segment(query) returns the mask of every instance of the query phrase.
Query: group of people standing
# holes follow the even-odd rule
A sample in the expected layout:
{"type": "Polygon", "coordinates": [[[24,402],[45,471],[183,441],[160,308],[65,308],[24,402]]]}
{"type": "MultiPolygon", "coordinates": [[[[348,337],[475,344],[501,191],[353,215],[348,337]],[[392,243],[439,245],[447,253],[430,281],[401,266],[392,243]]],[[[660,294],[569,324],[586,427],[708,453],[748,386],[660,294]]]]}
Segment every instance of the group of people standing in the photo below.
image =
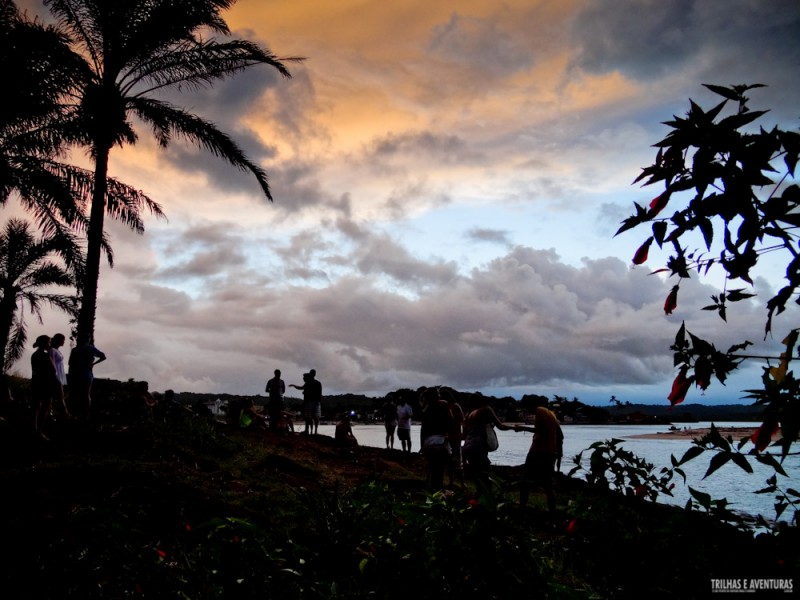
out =
{"type": "MultiPolygon", "coordinates": [[[[563,453],[563,434],[556,415],[545,407],[537,407],[534,417],[534,426],[504,424],[499,418],[483,396],[477,396],[474,404],[466,414],[448,388],[427,388],[422,391],[419,402],[422,409],[420,432],[421,451],[427,460],[429,491],[443,490],[445,474],[449,475],[450,486],[459,481],[463,487],[465,467],[479,492],[488,488],[490,462],[489,453],[498,447],[494,429],[506,431],[525,431],[533,433],[532,443],[526,458],[523,479],[520,486],[520,505],[526,506],[530,488],[537,486],[545,490],[549,510],[555,510],[554,477],[563,453]]],[[[393,448],[395,430],[405,452],[411,452],[411,418],[414,412],[403,397],[397,405],[389,395],[383,407],[387,448],[393,448]]]]}
{"type": "Polygon", "coordinates": [[[93,367],[107,358],[105,354],[95,347],[89,338],[81,339],[70,353],[67,371],[64,367],[64,357],[60,349],[66,341],[64,334],[58,333],[51,337],[46,335],[39,335],[33,345],[35,349],[31,356],[31,396],[33,407],[33,428],[39,438],[46,440],[45,427],[54,407],[67,419],[77,418],[89,419],[91,406],[91,389],[94,378],[93,367]]]}
{"type": "MultiPolygon", "coordinates": [[[[422,411],[420,419],[420,437],[421,451],[427,462],[428,490],[436,491],[444,488],[445,474],[449,475],[449,485],[460,483],[463,488],[465,467],[479,492],[488,488],[490,464],[489,453],[497,448],[495,429],[506,431],[525,431],[533,433],[532,443],[526,458],[523,479],[520,486],[520,505],[526,506],[531,486],[541,486],[546,493],[548,509],[555,510],[554,476],[563,454],[563,434],[556,415],[545,407],[538,407],[535,412],[533,427],[519,424],[509,425],[502,422],[488,403],[488,398],[479,395],[466,414],[449,388],[424,388],[418,401],[422,411]]],[[[412,429],[413,409],[404,395],[389,394],[382,407],[386,438],[386,449],[393,449],[396,436],[404,453],[412,453],[412,429]]],[[[303,414],[305,422],[305,434],[317,434],[321,415],[322,388],[314,369],[303,375],[303,385],[288,385],[303,392],[303,414]]],[[[281,371],[276,369],[273,378],[267,382],[265,390],[268,396],[267,407],[270,428],[277,429],[286,415],[284,401],[286,386],[281,377],[281,371]]],[[[336,426],[336,440],[348,447],[358,446],[351,427],[349,417],[345,415],[336,426]]]]}
{"type": "MultiPolygon", "coordinates": [[[[316,379],[316,370],[312,369],[303,375],[303,385],[290,384],[289,386],[302,391],[303,395],[303,414],[306,427],[302,433],[306,435],[317,434],[321,417],[322,387],[321,382],[316,379]]],[[[279,369],[275,369],[274,376],[266,384],[265,391],[268,397],[267,406],[267,412],[269,419],[269,428],[275,430],[285,427],[292,428],[290,419],[285,410],[284,399],[286,388],[279,369]]]]}

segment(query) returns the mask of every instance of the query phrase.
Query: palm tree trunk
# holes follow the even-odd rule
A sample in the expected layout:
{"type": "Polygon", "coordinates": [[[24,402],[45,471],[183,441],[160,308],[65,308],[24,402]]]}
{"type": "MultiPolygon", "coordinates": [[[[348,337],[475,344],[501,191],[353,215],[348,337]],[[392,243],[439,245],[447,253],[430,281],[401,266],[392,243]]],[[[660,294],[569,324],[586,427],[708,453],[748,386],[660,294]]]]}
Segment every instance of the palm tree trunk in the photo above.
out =
{"type": "Polygon", "coordinates": [[[107,187],[107,178],[110,147],[101,148],[96,146],[97,150],[95,161],[94,188],[90,213],[90,219],[87,236],[87,248],[85,272],[81,291],[81,306],[78,319],[77,330],[78,340],[94,339],[94,335],[101,254],[104,228],[105,202],[107,187]]]}
{"type": "Polygon", "coordinates": [[[6,372],[7,366],[6,364],[7,348],[16,307],[16,295],[14,290],[4,289],[3,296],[0,302],[0,349],[2,349],[2,354],[0,360],[3,376],[6,372]]]}

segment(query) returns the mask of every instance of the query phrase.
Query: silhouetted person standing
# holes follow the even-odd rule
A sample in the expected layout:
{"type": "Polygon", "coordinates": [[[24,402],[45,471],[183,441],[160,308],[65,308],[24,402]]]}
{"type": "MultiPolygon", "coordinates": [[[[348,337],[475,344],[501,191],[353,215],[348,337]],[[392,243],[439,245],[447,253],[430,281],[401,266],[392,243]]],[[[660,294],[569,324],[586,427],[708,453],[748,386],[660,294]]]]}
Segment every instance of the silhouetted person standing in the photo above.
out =
{"type": "Polygon", "coordinates": [[[91,389],[94,378],[93,367],[106,359],[106,355],[94,346],[90,338],[84,338],[72,349],[69,359],[69,365],[68,378],[70,395],[71,413],[75,416],[85,419],[89,418],[91,407],[91,389]]]}
{"type": "Polygon", "coordinates": [[[51,337],[49,354],[56,371],[56,377],[59,383],[53,398],[58,402],[58,407],[62,412],[65,418],[71,417],[66,405],[65,390],[67,383],[67,379],[64,364],[64,357],[60,350],[65,342],[65,338],[64,334],[58,333],[51,337]]]}
{"type": "Polygon", "coordinates": [[[533,428],[517,426],[516,430],[532,431],[533,435],[531,446],[527,455],[525,463],[524,475],[520,488],[520,505],[524,507],[528,504],[529,488],[537,486],[542,487],[545,491],[549,510],[554,512],[556,505],[554,482],[557,461],[563,452],[563,433],[556,415],[550,410],[544,407],[537,407],[535,412],[533,428]]]}
{"type": "Polygon", "coordinates": [[[267,409],[269,417],[269,429],[276,430],[281,420],[284,407],[285,384],[281,377],[281,371],[277,368],[274,372],[274,377],[267,382],[265,391],[268,395],[267,409]]]}
{"type": "Polygon", "coordinates": [[[41,335],[36,340],[33,346],[36,350],[31,356],[31,396],[33,401],[34,415],[33,425],[36,435],[43,440],[48,440],[44,432],[44,426],[50,414],[53,397],[60,385],[56,376],[56,371],[49,354],[51,341],[48,335],[41,335]]]}
{"type": "Polygon", "coordinates": [[[446,468],[450,460],[451,450],[449,438],[453,430],[453,417],[447,401],[439,397],[438,392],[435,388],[429,388],[421,394],[420,403],[423,408],[420,430],[420,439],[422,452],[426,459],[428,466],[428,488],[431,493],[444,489],[444,476],[446,468]]]}
{"type": "Polygon", "coordinates": [[[390,393],[386,398],[385,402],[382,407],[386,437],[386,449],[394,449],[394,444],[395,432],[398,424],[397,417],[397,407],[390,393]]]}
{"type": "Polygon", "coordinates": [[[305,422],[305,434],[317,434],[321,412],[322,387],[320,382],[316,378],[316,372],[313,368],[310,372],[303,375],[304,384],[300,386],[291,383],[290,386],[303,391],[304,400],[303,403],[303,411],[305,422]]]}
{"type": "Polygon", "coordinates": [[[307,409],[309,412],[313,425],[313,432],[316,436],[318,432],[319,423],[321,416],[322,386],[320,381],[316,379],[316,372],[313,368],[309,373],[309,379],[307,383],[307,394],[306,398],[308,402],[307,409]]]}
{"type": "Polygon", "coordinates": [[[411,428],[413,412],[411,407],[403,396],[401,396],[399,405],[397,407],[397,436],[401,443],[401,447],[404,452],[411,452],[412,445],[411,440],[411,428]]]}

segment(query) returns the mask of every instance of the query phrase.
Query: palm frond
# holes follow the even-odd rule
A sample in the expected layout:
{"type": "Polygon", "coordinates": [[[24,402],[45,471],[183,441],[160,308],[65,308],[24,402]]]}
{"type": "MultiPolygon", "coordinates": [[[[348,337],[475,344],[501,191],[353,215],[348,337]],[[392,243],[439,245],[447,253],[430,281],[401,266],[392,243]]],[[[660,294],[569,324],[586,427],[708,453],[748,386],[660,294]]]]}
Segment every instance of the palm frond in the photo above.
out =
{"type": "Polygon", "coordinates": [[[23,319],[15,319],[12,326],[4,352],[4,356],[3,373],[6,373],[11,366],[21,358],[24,352],[27,339],[27,330],[23,319]]]}
{"type": "Polygon", "coordinates": [[[165,102],[149,98],[138,98],[132,103],[138,116],[153,127],[154,134],[162,146],[168,145],[174,133],[180,135],[195,145],[208,151],[243,171],[249,171],[255,176],[263,192],[269,200],[273,200],[265,170],[248,159],[244,152],[232,138],[220,130],[211,122],[165,102]]]}
{"type": "Polygon", "coordinates": [[[291,74],[283,62],[297,62],[305,59],[298,57],[279,58],[271,52],[257,44],[244,40],[221,42],[210,40],[197,43],[183,42],[156,55],[150,56],[146,61],[134,66],[127,71],[121,84],[126,93],[133,93],[135,86],[143,82],[149,82],[149,87],[136,91],[136,95],[143,95],[164,87],[186,86],[193,88],[208,86],[216,80],[231,76],[253,65],[262,64],[275,68],[284,78],[291,78],[291,74]]]}
{"type": "Polygon", "coordinates": [[[144,232],[144,224],[141,218],[142,209],[147,209],[151,214],[160,219],[166,219],[166,215],[159,204],[148,197],[145,193],[119,181],[109,177],[107,191],[107,214],[112,218],[124,223],[131,229],[140,234],[144,232]]]}

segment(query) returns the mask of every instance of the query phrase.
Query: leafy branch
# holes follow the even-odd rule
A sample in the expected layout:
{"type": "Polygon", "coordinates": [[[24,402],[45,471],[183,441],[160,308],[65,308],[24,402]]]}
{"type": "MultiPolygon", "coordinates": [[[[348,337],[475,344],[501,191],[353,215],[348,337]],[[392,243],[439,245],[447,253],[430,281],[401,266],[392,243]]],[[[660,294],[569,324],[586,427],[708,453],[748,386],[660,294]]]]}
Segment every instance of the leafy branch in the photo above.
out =
{"type": "MultiPolygon", "coordinates": [[[[623,221],[615,235],[642,226],[649,226],[649,235],[634,253],[633,264],[644,264],[653,243],[669,252],[665,267],[654,271],[678,278],[665,299],[664,312],[670,315],[677,307],[681,282],[695,274],[705,277],[712,268],[721,268],[724,274],[723,289],[701,310],[714,311],[726,322],[730,305],[756,297],[740,281],[752,287],[755,267],[767,256],[786,265],[784,285],[765,304],[764,338],[773,334],[774,319],[785,312],[790,303],[800,304],[800,189],[795,182],[795,172],[800,152],[800,133],[754,126],[768,111],[750,110],[748,93],[763,84],[723,86],[708,84],[704,87],[723,99],[707,111],[691,100],[687,115],[664,122],[671,129],[664,139],[654,145],[658,149],[654,163],[643,170],[633,183],[664,185],[648,206],[634,203],[635,213],[623,221]],[[670,218],[660,215],[671,205],[675,210],[670,218]]],[[[789,367],[800,355],[797,329],[790,329],[783,337],[784,350],[779,358],[744,353],[752,343],[746,340],[721,351],[711,342],[689,332],[683,323],[671,348],[677,372],[668,399],[673,406],[683,401],[692,384],[705,391],[715,378],[722,385],[745,360],[766,360],[761,390],[747,390],[748,396],[765,409],[757,449],[766,447],[779,430],[782,457],[787,456],[800,431],[800,386],[789,367]]]]}

